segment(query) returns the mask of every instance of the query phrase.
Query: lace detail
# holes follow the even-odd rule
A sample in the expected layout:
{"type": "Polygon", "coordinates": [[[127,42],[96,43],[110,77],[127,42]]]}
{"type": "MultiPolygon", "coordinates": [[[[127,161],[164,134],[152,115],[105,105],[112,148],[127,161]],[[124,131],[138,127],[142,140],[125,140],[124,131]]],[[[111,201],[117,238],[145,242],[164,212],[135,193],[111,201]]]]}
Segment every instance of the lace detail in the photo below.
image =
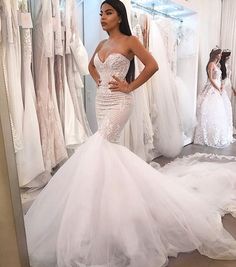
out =
{"type": "Polygon", "coordinates": [[[212,75],[213,79],[217,81],[218,84],[220,84],[221,80],[221,72],[219,68],[215,68],[217,69],[214,69],[212,75]]]}
{"type": "Polygon", "coordinates": [[[22,35],[24,45],[23,48],[23,55],[25,62],[26,60],[28,64],[31,64],[32,51],[32,47],[31,36],[30,29],[24,29],[22,35]]]}
{"type": "MultiPolygon", "coordinates": [[[[224,161],[236,161],[236,157],[235,156],[231,156],[223,155],[213,154],[201,153],[197,152],[197,153],[186,156],[185,156],[182,158],[189,159],[197,159],[201,160],[201,159],[205,161],[217,161],[215,160],[224,161]]],[[[179,161],[179,158],[178,159],[179,161]]]]}
{"type": "MultiPolygon", "coordinates": [[[[198,124],[196,129],[194,143],[197,144],[206,145],[214,147],[224,147],[228,145],[232,142],[233,138],[232,111],[231,104],[225,90],[221,93],[213,87],[209,80],[208,80],[201,94],[199,95],[197,109],[197,116],[198,124]]],[[[219,68],[216,68],[213,73],[213,78],[216,84],[220,87],[221,83],[221,72],[219,68]]]]}
{"type": "Polygon", "coordinates": [[[129,61],[126,57],[121,54],[117,53],[113,53],[108,56],[103,63],[99,58],[97,53],[94,60],[96,68],[100,75],[101,83],[97,91],[96,102],[96,112],[98,124],[98,129],[104,138],[111,142],[118,142],[119,140],[120,134],[123,128],[130,116],[132,110],[133,104],[133,95],[120,92],[112,92],[109,88],[108,84],[111,79],[112,81],[112,75],[116,76],[120,79],[125,79],[129,66],[129,61]]]}

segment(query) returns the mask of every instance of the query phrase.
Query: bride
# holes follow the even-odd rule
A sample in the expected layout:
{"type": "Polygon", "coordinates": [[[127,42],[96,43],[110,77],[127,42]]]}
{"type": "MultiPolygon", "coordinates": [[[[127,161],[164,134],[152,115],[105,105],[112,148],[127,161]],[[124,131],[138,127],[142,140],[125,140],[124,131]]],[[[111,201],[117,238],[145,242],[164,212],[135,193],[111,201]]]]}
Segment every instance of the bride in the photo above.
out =
{"type": "MultiPolygon", "coordinates": [[[[91,60],[89,67],[92,76],[98,85],[96,103],[96,107],[99,129],[87,142],[80,146],[70,159],[61,167],[32,205],[25,217],[26,232],[31,266],[36,267],[145,267],[157,267],[166,266],[168,262],[168,256],[175,256],[180,252],[187,252],[197,249],[200,253],[216,259],[236,259],[236,241],[223,227],[220,216],[224,213],[236,211],[235,163],[226,163],[217,168],[212,168],[210,173],[208,166],[198,168],[199,180],[189,173],[181,178],[160,173],[124,147],[117,144],[120,133],[131,113],[133,97],[132,91],[148,80],[158,68],[157,64],[153,58],[130,32],[125,8],[120,0],[105,0],[101,6],[101,25],[110,37],[99,44],[91,60]],[[214,178],[211,183],[216,183],[216,195],[225,194],[220,203],[215,203],[216,197],[211,191],[211,199],[205,190],[204,182],[210,188],[208,177],[214,178]],[[138,57],[146,67],[134,81],[134,56],[138,57]],[[193,182],[187,186],[181,183],[182,178],[193,182]],[[208,172],[205,178],[204,169],[208,172]]],[[[174,166],[178,174],[178,167],[174,166]]]]}
{"type": "Polygon", "coordinates": [[[230,145],[233,140],[233,132],[232,109],[231,105],[226,89],[221,82],[221,71],[218,65],[222,54],[222,50],[218,48],[214,48],[210,53],[210,58],[206,68],[208,79],[205,86],[203,90],[200,94],[198,98],[197,118],[198,122],[195,132],[194,143],[197,144],[210,146],[220,148],[230,145]]]}

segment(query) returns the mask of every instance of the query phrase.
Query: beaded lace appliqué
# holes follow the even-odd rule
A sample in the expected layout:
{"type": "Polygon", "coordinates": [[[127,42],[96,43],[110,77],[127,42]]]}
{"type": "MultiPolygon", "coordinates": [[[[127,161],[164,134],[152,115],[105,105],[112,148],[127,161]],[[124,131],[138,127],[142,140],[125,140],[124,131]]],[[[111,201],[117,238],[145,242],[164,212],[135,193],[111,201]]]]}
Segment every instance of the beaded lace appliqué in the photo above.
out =
{"type": "Polygon", "coordinates": [[[120,133],[130,116],[132,110],[133,104],[133,95],[120,92],[112,92],[109,88],[109,83],[112,79],[113,74],[120,79],[125,79],[129,66],[130,62],[126,57],[121,54],[117,53],[113,53],[108,56],[103,63],[99,58],[97,54],[94,61],[96,68],[100,75],[101,83],[97,91],[96,104],[96,109],[99,132],[103,135],[104,139],[105,138],[111,142],[118,142],[119,137],[120,133]]]}

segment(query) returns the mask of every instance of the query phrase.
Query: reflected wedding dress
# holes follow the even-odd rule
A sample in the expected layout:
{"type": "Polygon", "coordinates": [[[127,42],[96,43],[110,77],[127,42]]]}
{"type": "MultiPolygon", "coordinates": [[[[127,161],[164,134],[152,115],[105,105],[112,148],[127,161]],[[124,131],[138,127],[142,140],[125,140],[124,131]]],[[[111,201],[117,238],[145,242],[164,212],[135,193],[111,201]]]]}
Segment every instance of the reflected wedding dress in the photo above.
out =
{"type": "MultiPolygon", "coordinates": [[[[224,89],[221,93],[213,87],[209,79],[198,98],[197,113],[197,119],[198,123],[195,131],[194,144],[206,145],[219,148],[224,147],[230,144],[233,140],[233,132],[232,109],[231,104],[226,90],[224,89]]],[[[218,87],[222,86],[221,85],[221,72],[220,68],[216,67],[213,72],[213,79],[218,87]]]]}
{"type": "MultiPolygon", "coordinates": [[[[129,67],[129,60],[121,54],[113,53],[108,56],[103,63],[96,53],[94,62],[102,81],[97,92],[96,107],[99,130],[83,144],[77,150],[67,162],[61,167],[35,201],[25,216],[25,223],[31,267],[40,267],[155,267],[167,266],[168,256],[176,256],[178,252],[185,252],[197,249],[203,254],[216,259],[236,259],[236,241],[223,227],[221,220],[222,211],[231,212],[236,211],[236,190],[235,163],[227,163],[227,178],[223,166],[215,172],[212,169],[212,175],[217,177],[220,183],[222,173],[224,173],[224,187],[220,187],[225,197],[220,207],[212,203],[214,196],[210,200],[204,197],[204,191],[201,198],[196,193],[197,189],[190,186],[183,186],[180,178],[168,179],[166,175],[156,170],[126,148],[116,144],[120,134],[132,111],[133,95],[120,92],[112,92],[107,88],[113,74],[124,80],[129,67]]],[[[200,172],[204,185],[204,168],[200,172]]]]}

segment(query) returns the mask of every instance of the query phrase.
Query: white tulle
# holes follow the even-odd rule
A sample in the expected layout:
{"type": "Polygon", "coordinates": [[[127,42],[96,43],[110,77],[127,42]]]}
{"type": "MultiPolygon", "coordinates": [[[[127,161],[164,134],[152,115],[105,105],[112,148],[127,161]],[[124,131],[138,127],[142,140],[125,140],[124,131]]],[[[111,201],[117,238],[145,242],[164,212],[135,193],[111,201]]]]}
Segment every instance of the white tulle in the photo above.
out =
{"type": "MultiPolygon", "coordinates": [[[[153,158],[153,132],[151,118],[149,112],[149,103],[148,90],[145,82],[144,84],[134,91],[133,98],[134,103],[133,107],[133,111],[121,134],[120,143],[128,148],[137,155],[144,160],[150,162],[153,158]]],[[[140,24],[137,24],[133,29],[133,34],[138,38],[141,43],[143,43],[143,37],[142,30],[140,24]]],[[[138,77],[144,66],[140,60],[135,56],[135,77],[138,77]]]]}
{"type": "MultiPolygon", "coordinates": [[[[224,213],[234,211],[236,206],[235,199],[231,197],[236,194],[236,166],[220,164],[217,170],[212,169],[211,175],[215,178],[216,183],[222,184],[225,178],[222,174],[227,170],[228,180],[232,182],[224,187],[222,191],[225,195],[223,202],[215,203],[216,195],[210,194],[211,199],[205,197],[205,192],[198,194],[189,186],[184,186],[178,176],[167,176],[156,170],[126,148],[115,143],[132,110],[132,94],[125,94],[121,92],[111,92],[107,84],[113,74],[124,80],[130,61],[121,54],[113,53],[103,63],[96,54],[94,61],[96,67],[100,74],[102,81],[97,93],[96,107],[98,116],[99,130],[82,145],[78,149],[72,156],[58,171],[30,208],[25,217],[26,232],[31,266],[38,267],[155,267],[167,266],[168,256],[176,256],[178,252],[187,252],[197,249],[203,254],[216,259],[236,259],[236,241],[223,227],[221,220],[221,208],[227,207],[224,213]]],[[[197,163],[200,167],[198,171],[199,177],[199,189],[205,186],[205,175],[209,174],[208,165],[202,167],[197,163]]],[[[194,176],[191,172],[187,175],[194,181],[194,176]]]]}
{"type": "Polygon", "coordinates": [[[159,70],[158,73],[154,74],[150,80],[151,82],[151,113],[154,133],[153,142],[156,154],[160,153],[168,157],[175,157],[181,152],[183,145],[183,136],[180,115],[180,111],[174,75],[171,71],[171,68],[169,64],[165,46],[159,29],[157,23],[151,20],[150,27],[149,48],[151,53],[158,62],[159,66],[159,70]]]}
{"type": "Polygon", "coordinates": [[[158,170],[164,174],[166,174],[168,179],[173,179],[181,183],[182,186],[191,191],[198,197],[207,201],[222,215],[230,213],[236,218],[236,196],[235,192],[236,188],[235,180],[236,174],[233,179],[231,174],[235,171],[236,165],[236,157],[232,156],[217,155],[211,154],[198,153],[182,158],[178,158],[174,161],[164,166],[164,167],[158,170]]]}

